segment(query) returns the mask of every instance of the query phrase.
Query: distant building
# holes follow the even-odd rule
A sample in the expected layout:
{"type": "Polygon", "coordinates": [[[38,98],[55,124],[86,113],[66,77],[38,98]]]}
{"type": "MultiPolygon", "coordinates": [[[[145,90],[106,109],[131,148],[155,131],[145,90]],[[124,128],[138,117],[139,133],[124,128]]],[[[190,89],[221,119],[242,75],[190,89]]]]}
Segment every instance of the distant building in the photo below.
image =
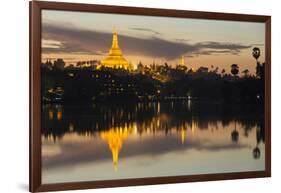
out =
{"type": "Polygon", "coordinates": [[[47,69],[50,70],[53,68],[53,65],[51,61],[49,60],[48,60],[44,63],[42,63],[42,67],[47,69]]]}
{"type": "Polygon", "coordinates": [[[81,68],[89,68],[96,69],[96,68],[99,63],[99,61],[95,60],[90,60],[88,61],[79,61],[76,63],[76,67],[81,68]]]}
{"type": "Polygon", "coordinates": [[[120,69],[131,70],[129,71],[133,70],[133,66],[124,58],[121,50],[119,47],[118,42],[118,38],[117,33],[118,32],[114,31],[112,43],[112,45],[109,51],[109,55],[103,60],[100,63],[97,67],[97,69],[99,69],[103,67],[120,69]]]}

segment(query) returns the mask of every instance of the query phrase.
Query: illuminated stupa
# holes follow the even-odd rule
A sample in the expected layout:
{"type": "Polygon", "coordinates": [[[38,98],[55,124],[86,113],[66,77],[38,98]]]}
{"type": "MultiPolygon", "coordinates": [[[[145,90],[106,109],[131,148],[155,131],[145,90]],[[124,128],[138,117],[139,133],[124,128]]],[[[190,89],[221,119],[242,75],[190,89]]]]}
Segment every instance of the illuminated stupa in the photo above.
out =
{"type": "Polygon", "coordinates": [[[102,67],[112,68],[119,69],[132,70],[133,68],[131,64],[123,57],[121,49],[119,47],[118,42],[118,38],[117,33],[114,29],[112,44],[112,45],[109,51],[109,55],[103,60],[100,63],[97,67],[97,69],[100,69],[102,67]]]}

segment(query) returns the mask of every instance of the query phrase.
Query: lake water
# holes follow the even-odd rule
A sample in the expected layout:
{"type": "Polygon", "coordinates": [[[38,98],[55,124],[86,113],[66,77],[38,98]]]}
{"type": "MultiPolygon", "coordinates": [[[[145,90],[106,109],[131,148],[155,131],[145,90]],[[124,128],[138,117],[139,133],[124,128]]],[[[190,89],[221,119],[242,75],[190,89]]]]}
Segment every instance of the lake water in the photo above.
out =
{"type": "Polygon", "coordinates": [[[251,171],[260,171],[265,169],[265,159],[263,114],[257,105],[230,105],[215,103],[205,103],[188,100],[176,102],[154,102],[125,104],[81,105],[42,105],[42,184],[55,183],[136,178],[200,174],[251,171]]]}

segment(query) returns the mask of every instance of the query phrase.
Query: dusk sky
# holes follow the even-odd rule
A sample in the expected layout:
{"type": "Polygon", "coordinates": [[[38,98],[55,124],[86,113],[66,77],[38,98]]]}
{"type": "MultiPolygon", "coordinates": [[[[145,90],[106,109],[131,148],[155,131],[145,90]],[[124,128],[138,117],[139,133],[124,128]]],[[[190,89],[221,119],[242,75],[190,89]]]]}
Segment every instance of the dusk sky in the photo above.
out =
{"type": "Polygon", "coordinates": [[[260,47],[261,53],[260,61],[264,63],[265,23],[223,21],[164,17],[140,16],[113,14],[92,13],[65,11],[42,10],[42,61],[49,59],[54,60],[58,58],[63,58],[67,64],[74,64],[78,61],[89,60],[101,60],[106,57],[111,46],[113,30],[114,28],[118,31],[119,44],[125,58],[135,66],[141,61],[143,64],[148,65],[153,63],[160,64],[167,63],[174,66],[181,63],[181,56],[185,55],[185,64],[188,68],[192,68],[196,69],[201,66],[211,67],[209,66],[219,67],[220,71],[224,69],[229,72],[231,64],[235,63],[239,65],[241,71],[249,69],[251,74],[255,73],[256,64],[252,54],[252,47],[260,47]]]}

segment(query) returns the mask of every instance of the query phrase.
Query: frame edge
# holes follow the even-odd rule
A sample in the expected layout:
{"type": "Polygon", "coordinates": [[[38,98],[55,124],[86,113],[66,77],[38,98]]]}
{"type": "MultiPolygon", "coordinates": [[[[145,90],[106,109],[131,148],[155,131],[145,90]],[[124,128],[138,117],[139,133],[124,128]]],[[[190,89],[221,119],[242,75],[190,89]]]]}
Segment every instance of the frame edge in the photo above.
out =
{"type": "Polygon", "coordinates": [[[41,18],[39,2],[33,1],[29,1],[29,28],[30,32],[29,37],[29,47],[30,53],[29,60],[30,58],[29,65],[29,102],[30,100],[29,109],[29,128],[30,132],[29,137],[29,166],[30,164],[29,173],[29,192],[37,192],[41,185],[41,134],[40,136],[41,128],[40,130],[41,125],[40,121],[41,117],[40,98],[40,85],[41,83],[37,80],[41,79],[40,67],[41,53],[41,41],[37,41],[41,38],[41,18]]]}
{"type": "Polygon", "coordinates": [[[265,148],[266,150],[265,155],[266,153],[265,160],[265,172],[267,177],[271,177],[271,16],[268,16],[266,21],[265,22],[265,28],[266,32],[265,33],[265,130],[266,134],[265,138],[266,144],[265,148]]]}
{"type": "Polygon", "coordinates": [[[271,177],[271,16],[259,15],[253,15],[226,13],[207,12],[163,9],[132,7],[124,7],[103,5],[85,4],[39,1],[29,1],[29,73],[29,128],[30,132],[29,147],[29,192],[48,191],[71,190],[97,188],[130,186],[162,184],[178,183],[204,181],[226,180],[235,179],[271,177]],[[167,16],[169,17],[176,17],[201,18],[220,19],[224,16],[228,16],[223,20],[236,21],[251,21],[254,17],[258,17],[251,22],[264,22],[266,27],[265,40],[266,47],[265,56],[266,67],[265,90],[265,98],[266,102],[265,111],[266,142],[265,171],[233,173],[228,173],[205,175],[207,177],[201,178],[202,175],[178,176],[176,180],[171,179],[171,177],[146,178],[146,180],[138,179],[124,179],[115,181],[107,180],[107,182],[101,181],[61,183],[55,184],[41,184],[41,139],[41,128],[41,107],[40,89],[41,83],[37,81],[41,79],[40,67],[41,59],[41,41],[37,40],[41,38],[41,9],[72,10],[78,5],[81,7],[74,10],[89,12],[94,6],[98,12],[114,13],[129,14],[135,9],[137,10],[137,15],[141,15],[140,12],[144,10],[150,10],[145,15],[164,16],[163,11],[169,11],[176,16],[167,16]],[[195,17],[197,13],[202,13],[201,16],[195,17]],[[85,6],[84,10],[82,10],[81,6],[85,6]],[[229,177],[222,177],[227,174],[229,177]],[[59,9],[54,8],[57,6],[60,7],[59,9]],[[241,16],[246,18],[241,20],[241,16]],[[64,5],[66,8],[62,8],[64,5]]]}

